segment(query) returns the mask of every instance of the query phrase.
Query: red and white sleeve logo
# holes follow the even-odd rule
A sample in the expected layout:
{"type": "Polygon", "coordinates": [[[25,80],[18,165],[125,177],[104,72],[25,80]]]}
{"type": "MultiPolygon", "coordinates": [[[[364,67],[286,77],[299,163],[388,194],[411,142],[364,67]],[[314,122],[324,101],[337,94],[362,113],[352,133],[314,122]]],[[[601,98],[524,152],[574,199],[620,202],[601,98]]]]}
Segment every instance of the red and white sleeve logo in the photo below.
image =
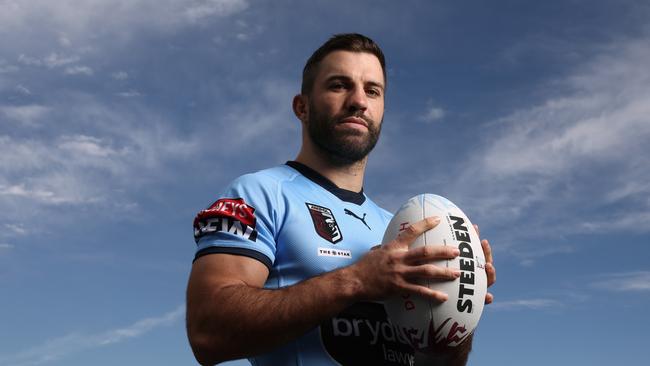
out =
{"type": "Polygon", "coordinates": [[[202,236],[213,233],[220,232],[227,232],[244,238],[252,241],[256,241],[257,235],[256,225],[255,208],[249,205],[241,198],[224,198],[216,201],[208,208],[199,212],[194,220],[194,237],[197,242],[202,236]]]}

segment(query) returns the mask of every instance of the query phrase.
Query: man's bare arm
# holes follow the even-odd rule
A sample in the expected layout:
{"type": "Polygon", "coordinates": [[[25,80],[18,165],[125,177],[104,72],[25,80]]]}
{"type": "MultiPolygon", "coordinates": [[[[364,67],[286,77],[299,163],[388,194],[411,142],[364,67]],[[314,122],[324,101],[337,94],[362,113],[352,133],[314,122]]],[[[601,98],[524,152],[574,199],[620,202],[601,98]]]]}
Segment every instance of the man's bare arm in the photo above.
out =
{"type": "Polygon", "coordinates": [[[441,301],[446,300],[447,295],[414,283],[417,278],[454,279],[459,275],[458,271],[423,263],[437,259],[457,257],[458,251],[450,247],[421,247],[408,250],[408,246],[422,233],[436,226],[439,221],[429,218],[414,224],[400,235],[394,242],[371,251],[353,265],[306,280],[294,285],[275,290],[263,289],[268,273],[266,267],[254,259],[224,254],[213,254],[201,257],[194,262],[188,286],[187,301],[187,323],[189,339],[196,357],[201,364],[212,364],[235,358],[247,357],[267,351],[298,337],[357,301],[382,299],[396,293],[410,292],[441,301]]]}
{"type": "Polygon", "coordinates": [[[317,325],[321,320],[334,315],[351,303],[354,291],[348,282],[344,281],[345,270],[328,273],[295,285],[275,290],[262,289],[268,272],[265,266],[256,260],[247,257],[222,254],[214,254],[201,257],[194,264],[188,287],[187,310],[188,335],[197,360],[202,364],[213,364],[231,359],[245,357],[263,352],[297,337],[317,325]]]}

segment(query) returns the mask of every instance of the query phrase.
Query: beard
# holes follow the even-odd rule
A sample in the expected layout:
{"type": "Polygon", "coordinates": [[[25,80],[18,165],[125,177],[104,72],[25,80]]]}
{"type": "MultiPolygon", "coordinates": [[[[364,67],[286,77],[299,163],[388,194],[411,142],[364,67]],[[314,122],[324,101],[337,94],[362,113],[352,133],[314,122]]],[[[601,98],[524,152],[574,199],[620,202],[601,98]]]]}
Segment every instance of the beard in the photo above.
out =
{"type": "Polygon", "coordinates": [[[381,130],[382,122],[378,123],[367,117],[363,116],[363,111],[353,112],[332,116],[326,114],[319,111],[314,105],[310,103],[309,114],[308,132],[311,139],[318,148],[325,153],[324,156],[333,166],[347,166],[358,162],[366,158],[375,146],[378,140],[381,130]],[[363,119],[367,125],[367,131],[351,130],[347,130],[341,131],[336,129],[337,124],[349,117],[357,117],[363,119]]]}

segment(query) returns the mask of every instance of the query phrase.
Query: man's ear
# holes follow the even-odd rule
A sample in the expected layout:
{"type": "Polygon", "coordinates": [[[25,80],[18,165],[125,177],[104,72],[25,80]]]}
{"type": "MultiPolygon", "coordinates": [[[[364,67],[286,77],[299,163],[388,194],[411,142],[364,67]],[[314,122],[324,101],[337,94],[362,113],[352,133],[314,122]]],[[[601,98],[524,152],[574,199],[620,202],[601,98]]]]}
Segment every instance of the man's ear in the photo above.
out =
{"type": "Polygon", "coordinates": [[[306,123],[308,119],[309,112],[308,103],[308,96],[301,94],[297,94],[299,95],[294,96],[292,104],[293,110],[295,115],[301,122],[306,123]]]}

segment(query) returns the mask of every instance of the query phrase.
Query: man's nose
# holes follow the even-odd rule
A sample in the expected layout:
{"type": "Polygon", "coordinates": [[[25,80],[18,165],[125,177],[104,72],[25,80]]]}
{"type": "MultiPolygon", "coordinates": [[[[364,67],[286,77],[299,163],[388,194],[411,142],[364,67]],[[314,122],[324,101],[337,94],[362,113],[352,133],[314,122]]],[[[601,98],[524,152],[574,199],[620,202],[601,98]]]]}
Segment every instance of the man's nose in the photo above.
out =
{"type": "Polygon", "coordinates": [[[365,111],[368,107],[368,101],[366,93],[363,88],[355,88],[351,90],[349,96],[348,94],[347,106],[349,110],[354,110],[354,111],[358,110],[365,111]]]}

